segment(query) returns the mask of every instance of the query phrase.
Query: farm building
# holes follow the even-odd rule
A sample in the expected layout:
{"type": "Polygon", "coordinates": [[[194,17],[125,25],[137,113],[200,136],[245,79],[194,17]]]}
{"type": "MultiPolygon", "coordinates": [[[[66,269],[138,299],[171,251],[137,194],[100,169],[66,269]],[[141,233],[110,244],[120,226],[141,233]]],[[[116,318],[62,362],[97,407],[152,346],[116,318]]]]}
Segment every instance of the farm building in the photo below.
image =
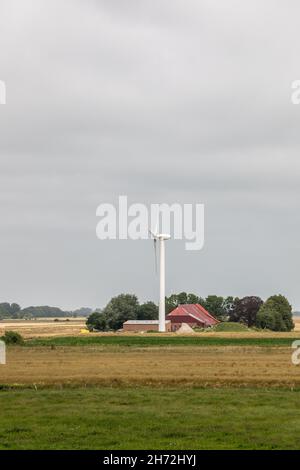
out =
{"type": "Polygon", "coordinates": [[[203,307],[199,304],[182,304],[169,313],[166,318],[171,321],[171,331],[175,331],[181,327],[182,323],[186,323],[193,328],[195,327],[204,328],[212,326],[220,322],[215,318],[203,307]]]}
{"type": "MultiPolygon", "coordinates": [[[[133,332],[131,331],[139,332],[154,331],[158,331],[159,327],[159,323],[158,320],[129,320],[123,323],[123,330],[133,332]]],[[[166,324],[166,332],[170,332],[171,330],[171,321],[167,319],[166,324]]]]}

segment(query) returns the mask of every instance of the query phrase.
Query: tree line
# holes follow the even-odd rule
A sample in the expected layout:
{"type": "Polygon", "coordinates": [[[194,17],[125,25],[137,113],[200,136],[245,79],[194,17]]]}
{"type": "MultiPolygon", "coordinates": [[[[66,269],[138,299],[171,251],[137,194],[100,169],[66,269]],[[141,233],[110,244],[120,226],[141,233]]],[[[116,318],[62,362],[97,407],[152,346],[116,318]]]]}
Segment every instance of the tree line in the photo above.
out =
{"type": "Polygon", "coordinates": [[[18,303],[12,303],[4,302],[0,304],[0,320],[7,319],[22,319],[45,318],[50,318],[73,317],[88,316],[94,311],[90,308],[83,307],[79,309],[71,311],[65,311],[60,309],[60,308],[48,306],[33,306],[27,307],[22,309],[18,303]]]}
{"type": "MultiPolygon", "coordinates": [[[[248,296],[241,298],[230,296],[226,297],[211,295],[204,298],[192,293],[182,292],[178,294],[173,294],[166,298],[166,313],[168,314],[179,305],[199,303],[211,314],[221,321],[240,322],[249,327],[254,327],[276,331],[291,331],[294,327],[292,315],[292,308],[287,299],[281,295],[273,295],[264,302],[259,296],[248,296]]],[[[44,306],[33,306],[22,309],[17,303],[0,303],[0,320],[8,318],[14,319],[57,318],[72,316],[88,316],[87,324],[88,328],[104,331],[121,329],[125,320],[158,320],[158,306],[152,301],[140,303],[136,295],[130,294],[122,294],[112,298],[104,308],[94,312],[89,308],[84,307],[73,311],[64,311],[56,307],[44,306]]]]}
{"type": "MultiPolygon", "coordinates": [[[[179,305],[184,304],[192,304],[199,303],[211,314],[216,318],[221,321],[239,322],[244,324],[248,327],[253,327],[277,331],[291,331],[294,327],[292,312],[292,308],[287,299],[282,295],[274,295],[268,298],[265,302],[258,296],[248,296],[241,298],[230,296],[226,297],[210,295],[205,298],[200,297],[192,293],[182,292],[178,294],[173,294],[166,298],[166,313],[168,314],[179,305]]],[[[87,326],[90,330],[94,329],[100,331],[117,330],[122,328],[124,322],[128,320],[154,320],[158,319],[158,306],[152,301],[140,304],[136,295],[130,294],[122,294],[113,297],[103,309],[92,313],[87,320],[87,326]]]]}

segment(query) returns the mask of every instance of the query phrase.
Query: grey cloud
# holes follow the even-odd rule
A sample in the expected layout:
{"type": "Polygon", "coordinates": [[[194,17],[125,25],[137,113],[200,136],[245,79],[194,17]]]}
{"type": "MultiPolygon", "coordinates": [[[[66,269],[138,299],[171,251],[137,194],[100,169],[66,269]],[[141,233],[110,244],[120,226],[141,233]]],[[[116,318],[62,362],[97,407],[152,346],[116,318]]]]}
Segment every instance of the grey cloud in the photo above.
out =
{"type": "Polygon", "coordinates": [[[7,106],[0,106],[0,224],[2,236],[0,254],[4,268],[1,283],[3,300],[17,301],[24,305],[39,303],[57,304],[67,308],[82,305],[103,305],[112,294],[127,290],[134,291],[142,298],[157,298],[156,281],[153,277],[151,247],[145,242],[100,242],[95,238],[96,206],[103,201],[116,201],[119,194],[128,194],[129,200],[143,202],[204,202],[206,206],[206,243],[203,251],[195,254],[185,252],[181,243],[172,241],[168,245],[169,259],[168,290],[196,290],[202,295],[213,293],[243,295],[253,292],[265,297],[279,291],[289,296],[295,307],[300,308],[297,278],[299,222],[297,218],[299,195],[300,108],[290,103],[291,82],[299,77],[299,4],[292,0],[287,7],[283,2],[269,0],[265,2],[156,0],[94,1],[3,0],[0,12],[0,78],[7,83],[7,106]]]}

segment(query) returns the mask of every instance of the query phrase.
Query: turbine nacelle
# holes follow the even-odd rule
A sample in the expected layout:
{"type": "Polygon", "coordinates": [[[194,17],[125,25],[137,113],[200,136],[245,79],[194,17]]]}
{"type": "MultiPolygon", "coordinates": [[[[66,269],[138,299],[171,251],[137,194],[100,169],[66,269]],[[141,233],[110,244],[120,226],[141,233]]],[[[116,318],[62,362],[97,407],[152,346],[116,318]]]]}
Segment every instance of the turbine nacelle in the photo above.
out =
{"type": "Polygon", "coordinates": [[[158,234],[157,237],[159,240],[169,240],[171,237],[171,235],[167,234],[158,234]]]}
{"type": "Polygon", "coordinates": [[[156,234],[151,231],[149,231],[152,237],[156,240],[168,240],[172,237],[171,236],[170,234],[156,234]]]}

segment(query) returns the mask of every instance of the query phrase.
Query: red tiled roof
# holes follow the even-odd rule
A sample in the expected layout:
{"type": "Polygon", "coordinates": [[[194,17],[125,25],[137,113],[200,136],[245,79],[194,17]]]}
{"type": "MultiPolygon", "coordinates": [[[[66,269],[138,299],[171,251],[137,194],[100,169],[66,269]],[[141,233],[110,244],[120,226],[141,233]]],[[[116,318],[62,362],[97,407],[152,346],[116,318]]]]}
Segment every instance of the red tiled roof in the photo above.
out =
{"type": "Polygon", "coordinates": [[[174,317],[187,315],[192,317],[198,320],[206,325],[211,326],[220,322],[214,317],[203,307],[199,304],[183,304],[180,305],[167,315],[167,319],[174,320],[174,317]]]}

